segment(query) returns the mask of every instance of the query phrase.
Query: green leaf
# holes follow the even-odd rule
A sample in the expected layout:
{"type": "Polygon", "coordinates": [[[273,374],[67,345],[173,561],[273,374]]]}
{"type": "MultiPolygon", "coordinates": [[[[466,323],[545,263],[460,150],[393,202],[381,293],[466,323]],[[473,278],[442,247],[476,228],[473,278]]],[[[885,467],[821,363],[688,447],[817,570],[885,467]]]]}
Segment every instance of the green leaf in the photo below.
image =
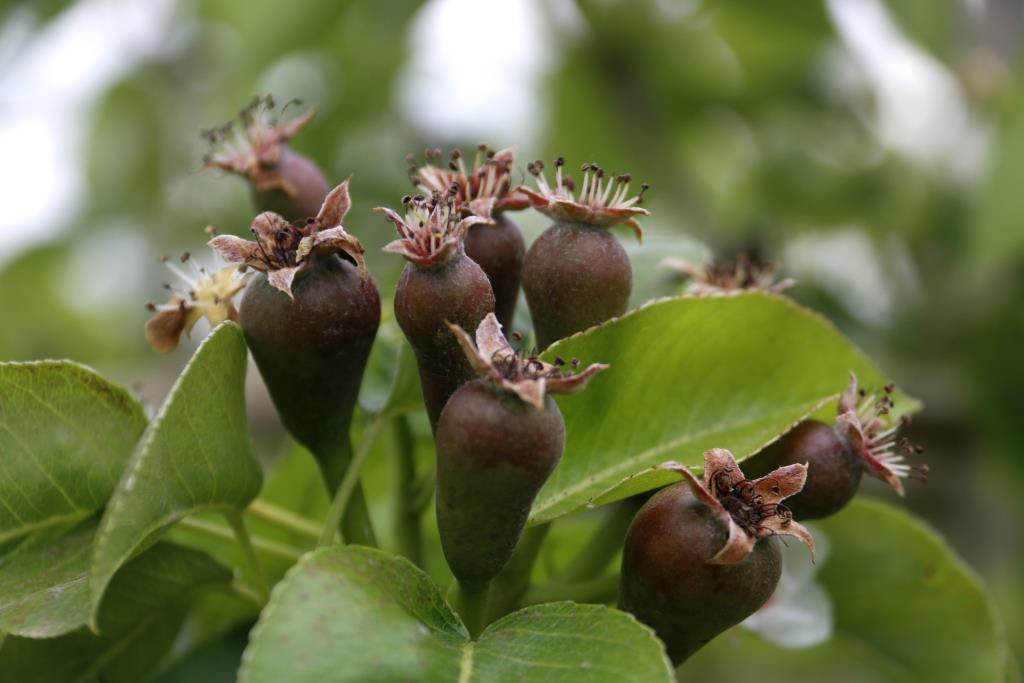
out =
{"type": "MultiPolygon", "coordinates": [[[[110,583],[98,619],[104,634],[98,637],[84,627],[62,636],[39,640],[8,635],[0,648],[0,668],[6,680],[39,683],[90,683],[101,680],[105,683],[135,683],[155,668],[173,643],[187,607],[187,598],[197,587],[223,584],[231,580],[230,572],[203,553],[166,543],[160,543],[126,564],[110,583]]],[[[76,600],[82,624],[89,616],[87,600],[76,600]]]]}
{"type": "Polygon", "coordinates": [[[89,564],[97,523],[92,522],[49,544],[17,551],[0,562],[0,631],[29,638],[50,638],[70,632],[86,624],[89,614],[87,580],[89,564]]]}
{"type": "Polygon", "coordinates": [[[552,603],[522,610],[490,625],[476,642],[470,642],[465,628],[427,576],[408,561],[367,547],[328,547],[305,556],[278,587],[252,634],[238,679],[243,683],[283,683],[414,680],[429,683],[474,683],[516,681],[572,682],[668,682],[674,679],[660,642],[628,614],[602,606],[552,603]]]}
{"type": "Polygon", "coordinates": [[[44,361],[25,363],[0,363],[0,493],[0,542],[55,525],[84,520],[103,507],[117,483],[123,467],[147,422],[142,406],[122,388],[105,380],[89,368],[69,361],[44,361]]]}
{"type": "Polygon", "coordinates": [[[768,665],[775,680],[798,681],[846,680],[862,682],[909,683],[1003,683],[1010,675],[1002,630],[993,603],[975,576],[936,533],[897,508],[860,498],[838,515],[819,524],[829,537],[831,552],[818,576],[833,602],[834,634],[830,641],[807,649],[783,649],[740,630],[718,639],[694,656],[680,670],[681,681],[756,680],[768,665]]]}
{"type": "Polygon", "coordinates": [[[170,392],[161,409],[151,423],[133,455],[103,517],[97,537],[89,580],[94,619],[108,583],[119,567],[176,520],[201,510],[231,510],[244,508],[259,492],[263,473],[251,453],[245,411],[244,388],[247,354],[240,328],[229,322],[220,325],[204,340],[170,392]]]}
{"type": "Polygon", "coordinates": [[[651,467],[671,459],[693,466],[702,464],[702,452],[711,447],[729,448],[739,460],[748,457],[837,396],[847,386],[850,370],[856,371],[863,387],[881,386],[887,382],[877,369],[827,321],[786,298],[754,292],[734,296],[663,299],[591,330],[559,342],[543,355],[549,360],[558,357],[610,363],[612,368],[596,377],[584,391],[557,399],[566,423],[567,443],[562,460],[536,499],[530,523],[546,522],[591,504],[609,502],[668,483],[673,477],[651,467]]]}

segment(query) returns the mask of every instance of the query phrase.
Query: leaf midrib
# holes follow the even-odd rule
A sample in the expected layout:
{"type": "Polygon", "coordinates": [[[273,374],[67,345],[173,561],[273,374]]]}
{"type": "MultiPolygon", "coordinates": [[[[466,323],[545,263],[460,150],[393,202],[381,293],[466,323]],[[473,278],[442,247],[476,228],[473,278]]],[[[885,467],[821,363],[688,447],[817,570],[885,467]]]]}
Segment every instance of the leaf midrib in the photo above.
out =
{"type": "MultiPolygon", "coordinates": [[[[557,504],[586,490],[599,481],[620,472],[629,472],[633,475],[649,465],[640,463],[654,456],[673,450],[690,442],[721,432],[739,429],[789,411],[779,411],[764,413],[752,418],[717,424],[713,427],[688,433],[626,457],[609,466],[580,479],[576,483],[562,489],[551,496],[542,500],[531,512],[531,520],[535,520],[557,504]]],[[[834,393],[822,399],[801,404],[801,409],[803,418],[811,414],[835,398],[834,393]]]]}

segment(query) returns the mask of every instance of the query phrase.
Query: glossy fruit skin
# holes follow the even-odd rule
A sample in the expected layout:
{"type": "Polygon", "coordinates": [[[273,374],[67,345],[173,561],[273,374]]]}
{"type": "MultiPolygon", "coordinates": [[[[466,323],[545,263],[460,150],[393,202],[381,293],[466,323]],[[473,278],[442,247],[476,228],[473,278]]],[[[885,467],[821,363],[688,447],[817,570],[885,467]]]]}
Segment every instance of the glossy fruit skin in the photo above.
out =
{"type": "Polygon", "coordinates": [[[526,255],[523,268],[523,286],[533,321],[539,347],[543,349],[556,341],[620,315],[626,311],[632,289],[632,271],[627,254],[616,238],[606,229],[580,224],[556,222],[532,244],[526,255]]]}
{"type": "Polygon", "coordinates": [[[437,482],[436,513],[444,554],[455,577],[463,582],[484,582],[496,576],[508,562],[521,535],[535,497],[561,457],[565,439],[564,423],[558,407],[550,397],[546,397],[544,410],[540,410],[479,379],[461,387],[451,398],[441,415],[437,429],[437,482]]]}
{"type": "Polygon", "coordinates": [[[743,465],[748,477],[756,478],[785,465],[794,464],[808,464],[807,479],[802,491],[785,501],[796,519],[818,519],[831,516],[846,506],[857,492],[864,470],[859,458],[832,426],[816,420],[805,420],[743,465]]]}
{"type": "Polygon", "coordinates": [[[682,482],[661,490],[642,507],[632,522],[624,545],[620,587],[620,608],[631,613],[654,630],[665,644],[670,658],[676,667],[717,635],[740,622],[761,607],[773,593],[781,574],[781,555],[774,539],[762,539],[743,561],[730,565],[710,564],[709,560],[724,546],[728,532],[706,504],[697,499],[688,483],[682,482]]]}
{"type": "Polygon", "coordinates": [[[265,275],[259,272],[248,284],[239,307],[240,321],[246,340],[278,412],[291,435],[316,456],[330,495],[334,495],[351,458],[349,428],[366,364],[379,325],[381,309],[379,294],[372,277],[366,272],[362,277],[354,264],[336,255],[316,258],[310,267],[297,275],[292,286],[294,300],[269,284],[265,275]]]}
{"type": "Polygon", "coordinates": [[[466,330],[475,330],[486,315],[494,310],[495,300],[489,281],[481,268],[463,253],[457,253],[444,263],[429,268],[410,262],[405,266],[396,289],[394,304],[396,319],[415,353],[427,412],[432,428],[436,428],[437,421],[449,397],[461,386],[477,376],[445,321],[456,324],[466,330]]]}
{"type": "Polygon", "coordinates": [[[511,332],[519,293],[525,250],[524,239],[518,227],[503,213],[498,212],[494,217],[495,225],[476,225],[470,229],[465,239],[465,253],[480,266],[490,281],[495,299],[495,313],[506,334],[511,332]]]}
{"type": "Polygon", "coordinates": [[[331,187],[317,164],[307,157],[291,150],[288,146],[283,146],[274,171],[287,186],[294,189],[294,196],[281,189],[259,190],[252,188],[253,201],[258,211],[272,211],[281,215],[290,221],[299,220],[316,216],[331,187]]]}

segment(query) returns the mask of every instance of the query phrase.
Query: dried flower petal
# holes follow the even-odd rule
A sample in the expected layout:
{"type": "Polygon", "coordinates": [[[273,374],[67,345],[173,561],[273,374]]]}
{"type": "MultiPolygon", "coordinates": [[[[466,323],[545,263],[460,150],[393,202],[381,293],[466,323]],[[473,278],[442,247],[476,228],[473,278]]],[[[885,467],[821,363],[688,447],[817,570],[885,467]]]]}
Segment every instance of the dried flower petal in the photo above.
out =
{"type": "Polygon", "coordinates": [[[327,254],[341,252],[355,263],[361,275],[365,277],[364,248],[357,238],[349,234],[341,224],[351,205],[348,187],[349,180],[345,180],[327,195],[316,217],[297,224],[291,223],[275,212],[263,212],[253,219],[250,228],[257,240],[252,241],[229,235],[217,235],[207,243],[226,261],[240,264],[268,274],[268,282],[291,298],[291,284],[296,276],[308,263],[312,254],[327,254]]]}
{"type": "Polygon", "coordinates": [[[892,385],[886,386],[880,398],[859,390],[855,374],[851,372],[850,384],[840,399],[837,429],[840,434],[861,458],[867,471],[874,476],[885,481],[902,497],[905,493],[901,478],[927,479],[928,465],[908,465],[906,459],[924,450],[898,435],[900,430],[910,422],[907,416],[893,420],[892,413],[894,406],[892,385]]]}
{"type": "Polygon", "coordinates": [[[462,252],[466,232],[474,225],[494,222],[479,216],[471,215],[464,217],[457,198],[457,192],[452,188],[445,194],[434,193],[431,197],[406,197],[403,201],[407,206],[407,212],[404,218],[392,209],[385,207],[376,207],[374,211],[384,213],[386,218],[395,225],[399,238],[383,247],[385,252],[400,254],[408,260],[425,267],[432,267],[445,263],[454,255],[462,252]]]}
{"type": "Polygon", "coordinates": [[[291,104],[299,104],[296,100],[288,102],[278,111],[273,96],[255,96],[251,103],[239,113],[238,119],[204,132],[204,136],[211,146],[211,150],[203,159],[207,167],[214,167],[248,177],[258,191],[279,189],[294,197],[297,191],[287,183],[278,172],[277,165],[281,157],[283,145],[303,128],[315,116],[315,109],[311,107],[297,117],[287,120],[282,117],[291,104]]]}
{"type": "Polygon", "coordinates": [[[501,211],[520,210],[529,207],[529,199],[512,187],[512,172],[515,162],[514,150],[510,148],[496,152],[485,145],[479,145],[471,170],[466,168],[461,151],[457,150],[451,152],[448,168],[442,168],[430,162],[440,156],[438,150],[429,150],[427,155],[428,163],[422,166],[411,165],[410,174],[414,184],[427,195],[446,194],[452,187],[456,189],[455,199],[459,206],[465,206],[470,214],[489,219],[501,211]]]}
{"type": "Polygon", "coordinates": [[[747,480],[730,451],[723,449],[711,449],[704,453],[704,471],[702,479],[698,479],[687,467],[675,462],[664,463],[660,468],[678,472],[689,482],[696,496],[710,508],[730,532],[727,541],[710,562],[717,564],[732,564],[743,560],[752,550],[757,540],[776,535],[791,535],[806,543],[814,558],[814,541],[806,528],[794,521],[791,514],[781,501],[801,491],[806,480],[807,466],[799,464],[782,467],[756,480],[747,480]]]}
{"type": "Polygon", "coordinates": [[[582,164],[583,181],[580,187],[578,200],[575,194],[575,183],[563,173],[564,159],[560,157],[555,160],[556,171],[554,187],[548,184],[542,161],[538,160],[527,166],[528,171],[536,177],[538,187],[536,191],[522,185],[517,190],[525,195],[536,209],[556,220],[607,228],[620,223],[632,229],[642,243],[643,231],[635,216],[649,215],[649,211],[638,206],[642,202],[648,186],[643,183],[640,193],[629,195],[630,176],[626,174],[605,177],[605,172],[598,164],[582,164]]]}
{"type": "Polygon", "coordinates": [[[691,278],[687,291],[693,296],[707,296],[726,295],[744,291],[763,291],[779,295],[797,284],[791,277],[776,281],[776,264],[751,259],[743,253],[735,261],[726,261],[696,266],[682,259],[668,256],[659,263],[660,268],[670,270],[691,278]]]}
{"type": "Polygon", "coordinates": [[[535,356],[526,358],[517,354],[502,333],[500,324],[493,313],[489,313],[477,328],[475,345],[467,332],[457,325],[449,323],[449,327],[455,335],[472,366],[481,377],[512,393],[538,409],[544,409],[544,398],[546,394],[564,394],[573,393],[584,388],[592,377],[611,366],[604,364],[592,364],[580,373],[564,371],[560,365],[546,363],[535,356]]]}

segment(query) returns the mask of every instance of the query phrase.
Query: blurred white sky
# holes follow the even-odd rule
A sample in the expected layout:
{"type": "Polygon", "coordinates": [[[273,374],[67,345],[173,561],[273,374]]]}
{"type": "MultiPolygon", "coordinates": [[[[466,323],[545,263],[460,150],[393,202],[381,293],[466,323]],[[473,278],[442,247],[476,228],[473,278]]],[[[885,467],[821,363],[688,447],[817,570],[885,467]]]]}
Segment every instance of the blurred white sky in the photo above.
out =
{"type": "Polygon", "coordinates": [[[17,11],[0,30],[0,146],[8,162],[0,165],[0,187],[6,200],[0,216],[0,264],[35,242],[47,240],[65,228],[78,209],[83,185],[83,136],[87,129],[90,108],[105,90],[142,59],[152,55],[154,46],[166,44],[175,0],[81,0],[39,31],[29,10],[17,11]]]}

